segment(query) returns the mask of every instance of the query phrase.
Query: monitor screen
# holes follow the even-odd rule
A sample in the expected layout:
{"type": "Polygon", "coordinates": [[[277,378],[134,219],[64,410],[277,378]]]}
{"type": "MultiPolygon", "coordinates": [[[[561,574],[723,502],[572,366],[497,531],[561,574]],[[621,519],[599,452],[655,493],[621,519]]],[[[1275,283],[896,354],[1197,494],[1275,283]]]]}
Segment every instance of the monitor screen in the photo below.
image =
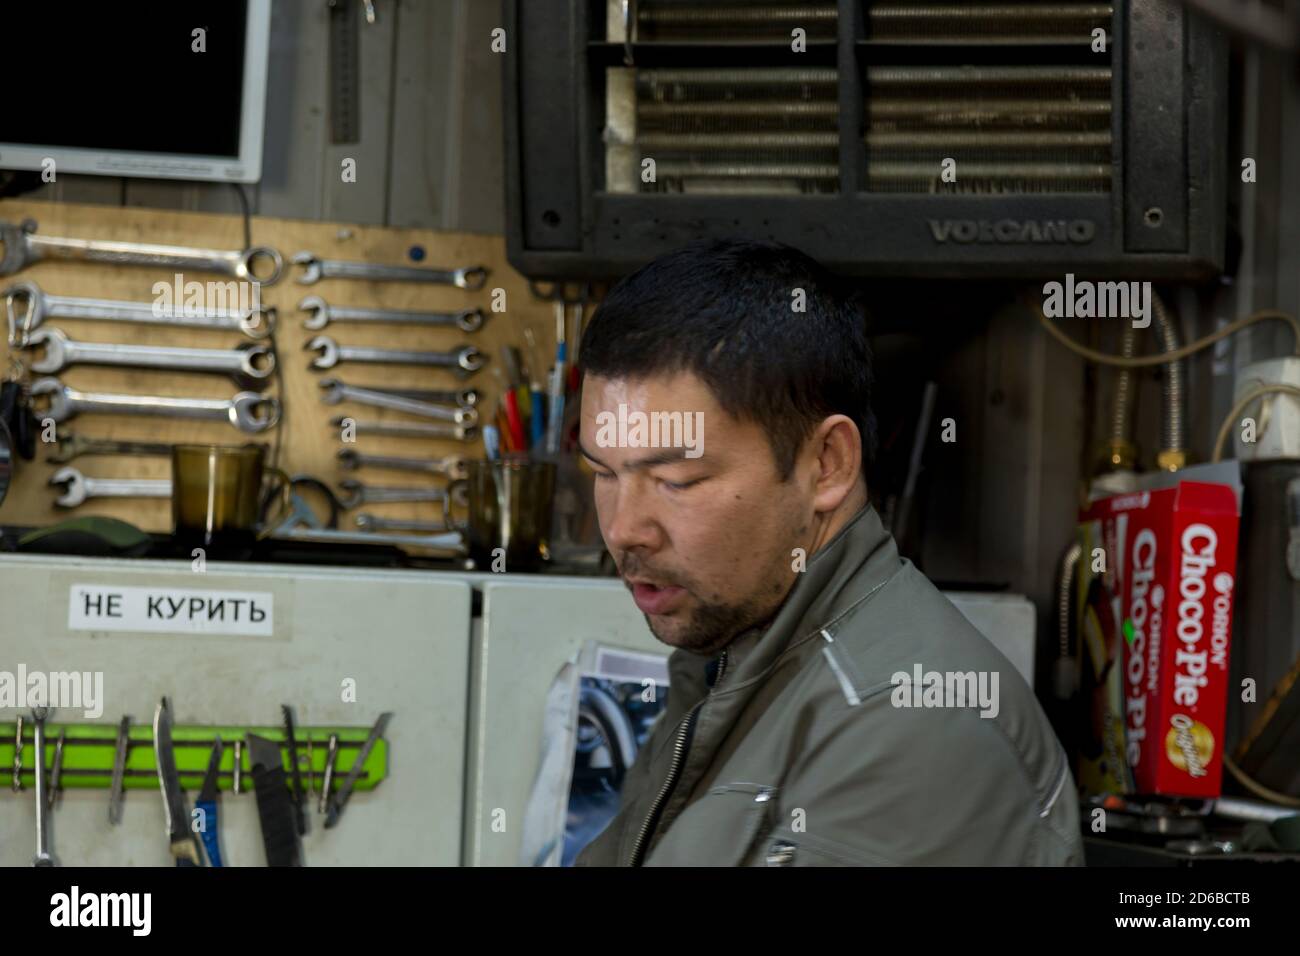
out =
{"type": "Polygon", "coordinates": [[[24,94],[7,98],[0,112],[0,167],[39,168],[42,157],[53,157],[60,171],[253,180],[259,177],[268,24],[262,21],[258,41],[250,46],[250,32],[259,30],[258,13],[270,14],[267,0],[152,0],[127,4],[36,3],[7,5],[0,17],[8,75],[27,78],[24,94]]]}

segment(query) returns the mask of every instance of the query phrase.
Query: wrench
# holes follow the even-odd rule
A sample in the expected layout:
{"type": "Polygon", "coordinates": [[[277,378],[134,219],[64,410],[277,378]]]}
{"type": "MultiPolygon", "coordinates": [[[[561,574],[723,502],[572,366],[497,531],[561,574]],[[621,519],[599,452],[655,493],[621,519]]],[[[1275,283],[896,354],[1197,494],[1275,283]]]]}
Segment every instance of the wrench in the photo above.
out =
{"type": "Polygon", "coordinates": [[[457,456],[448,456],[441,459],[425,459],[362,454],[353,449],[344,448],[338,451],[337,456],[344,470],[354,471],[362,467],[371,467],[422,472],[457,479],[467,478],[468,471],[465,459],[457,456]]]}
{"type": "Polygon", "coordinates": [[[346,494],[340,497],[340,504],[346,510],[365,504],[378,503],[431,501],[442,503],[446,514],[452,501],[462,506],[468,503],[467,485],[463,482],[454,482],[447,488],[438,488],[430,486],[402,487],[378,486],[368,486],[356,479],[345,479],[339,482],[339,486],[346,494]]]}
{"type": "Polygon", "coordinates": [[[171,498],[172,484],[170,479],[93,478],[85,476],[74,467],[66,466],[57,471],[50,479],[49,485],[63,485],[64,489],[54,503],[60,507],[71,508],[77,507],[91,497],[171,498]]]}
{"type": "Polygon", "coordinates": [[[279,279],[283,265],[281,254],[273,248],[257,246],[244,250],[229,251],[146,243],[62,238],[34,235],[38,225],[35,220],[26,219],[19,225],[0,221],[0,238],[5,251],[0,261],[0,275],[10,275],[43,258],[58,258],[119,264],[163,267],[182,272],[188,269],[230,275],[242,280],[271,285],[279,279]],[[253,263],[262,258],[269,259],[274,269],[268,278],[259,280],[253,269],[253,263]]]}
{"type": "Polygon", "coordinates": [[[322,378],[318,384],[323,391],[321,400],[326,404],[337,404],[348,399],[360,404],[402,411],[423,417],[452,422],[460,426],[477,425],[479,412],[473,407],[463,407],[449,408],[434,404],[347,385],[340,380],[333,378],[322,378]]]}
{"type": "Polygon", "coordinates": [[[425,402],[440,404],[454,404],[466,408],[476,406],[480,397],[478,391],[473,388],[457,390],[443,390],[392,388],[375,386],[366,386],[369,391],[425,402]]]}
{"type": "Polygon", "coordinates": [[[81,364],[228,374],[241,384],[256,384],[269,378],[275,371],[275,358],[270,346],[261,345],[229,350],[116,344],[86,343],[71,340],[58,328],[44,328],[31,333],[27,338],[29,347],[44,348],[44,355],[28,364],[33,372],[45,374],[57,373],[72,365],[81,364]]]}
{"type": "Polygon", "coordinates": [[[8,338],[10,346],[22,347],[28,334],[50,316],[74,319],[120,322],[242,332],[251,339],[266,339],[276,328],[277,312],[273,306],[245,311],[172,309],[160,309],[152,303],[46,295],[34,282],[22,281],[9,285],[4,291],[8,322],[8,338]],[[27,303],[21,319],[15,305],[21,301],[27,303]]]}
{"type": "Polygon", "coordinates": [[[358,528],[364,531],[410,531],[415,532],[438,533],[454,530],[444,522],[429,522],[387,518],[366,513],[356,515],[355,521],[358,528]]]}
{"type": "Polygon", "coordinates": [[[477,308],[448,313],[428,313],[388,309],[332,307],[318,296],[308,296],[299,303],[298,310],[312,313],[302,324],[307,330],[318,331],[326,327],[329,322],[366,322],[442,326],[454,325],[465,333],[474,332],[481,328],[485,320],[484,312],[477,308]]]}
{"type": "Polygon", "coordinates": [[[316,529],[297,527],[274,533],[269,537],[274,539],[320,543],[366,545],[390,545],[452,552],[455,556],[465,553],[464,539],[460,532],[451,532],[430,536],[420,536],[355,532],[333,529],[316,529]]]}
{"type": "Polygon", "coordinates": [[[351,346],[341,346],[328,336],[321,335],[315,337],[305,344],[304,349],[321,353],[309,364],[311,368],[322,370],[332,368],[341,361],[390,364],[400,364],[445,367],[452,369],[459,377],[464,378],[482,368],[485,361],[484,354],[472,345],[445,352],[401,350],[351,346]]]}
{"type": "Polygon", "coordinates": [[[321,259],[306,250],[293,255],[292,262],[305,267],[304,274],[296,280],[301,284],[313,284],[323,278],[341,278],[380,281],[419,281],[453,285],[469,291],[476,291],[482,288],[486,280],[487,270],[480,266],[446,270],[438,270],[419,267],[385,265],[366,262],[321,259]]]}
{"type": "Polygon", "coordinates": [[[336,428],[342,428],[345,421],[351,421],[355,434],[369,434],[379,436],[390,436],[471,441],[477,436],[477,429],[474,425],[462,426],[438,423],[423,423],[363,421],[338,416],[330,419],[330,425],[336,428]]]}
{"type": "Polygon", "coordinates": [[[45,745],[45,720],[48,714],[48,707],[33,707],[35,763],[34,769],[35,781],[37,840],[37,851],[33,861],[33,867],[51,867],[55,865],[52,855],[49,851],[48,818],[44,755],[45,745]]]}
{"type": "Polygon", "coordinates": [[[31,384],[31,395],[48,397],[48,411],[37,415],[42,419],[46,414],[58,424],[81,413],[116,413],[227,421],[244,432],[261,432],[276,424],[279,417],[279,401],[256,392],[242,391],[230,398],[222,400],[129,395],[106,393],[83,393],[66,386],[56,378],[42,378],[31,384]],[[264,405],[270,410],[265,416],[259,416],[256,411],[264,405]]]}
{"type": "Polygon", "coordinates": [[[64,464],[82,455],[120,455],[171,456],[173,445],[165,443],[123,441],[92,438],[79,434],[56,431],[57,449],[45,459],[49,463],[64,464]]]}

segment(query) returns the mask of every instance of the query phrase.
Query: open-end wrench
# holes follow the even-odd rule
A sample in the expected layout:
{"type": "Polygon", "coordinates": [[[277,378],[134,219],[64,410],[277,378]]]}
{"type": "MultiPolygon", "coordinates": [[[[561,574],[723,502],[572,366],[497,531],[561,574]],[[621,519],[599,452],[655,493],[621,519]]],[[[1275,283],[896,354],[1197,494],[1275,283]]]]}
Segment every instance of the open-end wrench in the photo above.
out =
{"type": "Polygon", "coordinates": [[[357,261],[320,259],[311,252],[301,251],[293,255],[292,262],[304,267],[304,273],[296,280],[301,284],[313,284],[321,279],[338,278],[378,281],[414,281],[453,285],[465,290],[474,291],[482,288],[486,280],[487,270],[481,266],[442,270],[419,267],[386,265],[357,261]]]}
{"type": "Polygon", "coordinates": [[[448,407],[348,385],[335,378],[322,378],[318,384],[322,391],[322,402],[332,405],[347,400],[375,407],[386,408],[440,421],[448,421],[460,426],[472,426],[478,423],[478,410],[473,407],[448,407]]]}
{"type": "Polygon", "coordinates": [[[370,391],[425,402],[440,404],[452,404],[467,408],[476,406],[480,398],[479,392],[472,387],[458,390],[399,388],[375,386],[365,386],[370,391]]]}
{"type": "Polygon", "coordinates": [[[344,479],[338,483],[344,493],[340,498],[340,504],[346,511],[364,504],[403,502],[440,502],[447,513],[451,502],[464,506],[468,501],[468,488],[464,482],[454,482],[447,488],[439,488],[431,486],[399,487],[367,485],[357,479],[344,479]]]}
{"type": "Polygon", "coordinates": [[[226,421],[245,432],[261,432],[275,425],[279,417],[279,401],[256,392],[242,391],[227,400],[128,395],[108,393],[83,393],[66,386],[56,378],[41,378],[32,384],[30,392],[33,397],[44,396],[49,402],[45,413],[37,412],[38,419],[47,415],[59,424],[82,413],[115,413],[226,421]],[[259,414],[260,409],[267,409],[266,414],[259,414]]]}
{"type": "Polygon", "coordinates": [[[110,455],[155,456],[170,456],[174,447],[170,443],[126,441],[92,438],[76,433],[56,431],[57,449],[45,458],[47,463],[64,464],[81,456],[110,455]]]}
{"type": "Polygon", "coordinates": [[[356,532],[334,529],[318,529],[295,527],[272,533],[271,538],[282,540],[332,544],[373,545],[387,545],[448,552],[454,555],[463,555],[466,549],[463,536],[458,530],[431,536],[426,536],[356,532]]]}
{"type": "Polygon", "coordinates": [[[467,478],[468,468],[464,458],[456,456],[449,456],[439,459],[424,459],[362,454],[354,449],[346,448],[338,451],[337,456],[344,470],[354,471],[362,467],[371,467],[396,470],[413,471],[456,479],[467,478]]]}
{"type": "Polygon", "coordinates": [[[235,349],[214,349],[78,342],[70,339],[58,328],[43,328],[28,335],[28,346],[45,350],[42,356],[28,363],[31,371],[43,374],[55,374],[70,366],[80,364],[225,374],[242,384],[254,385],[270,378],[275,372],[275,356],[269,346],[261,345],[235,349]]]}
{"type": "Polygon", "coordinates": [[[172,491],[171,479],[94,478],[85,476],[74,467],[66,466],[56,471],[49,481],[50,486],[63,485],[63,491],[55,500],[56,505],[67,508],[77,507],[90,498],[109,497],[153,498],[170,498],[172,491]]]}
{"type": "Polygon", "coordinates": [[[336,416],[330,420],[330,425],[335,428],[343,428],[347,422],[355,435],[364,435],[403,437],[462,441],[467,442],[477,437],[477,428],[473,425],[463,426],[441,423],[389,422],[351,419],[343,416],[336,416]]]}
{"type": "Polygon", "coordinates": [[[4,246],[4,255],[0,260],[0,275],[9,275],[42,258],[56,258],[104,262],[113,264],[164,267],[180,272],[188,269],[230,275],[239,279],[271,285],[280,277],[283,265],[281,254],[270,247],[255,246],[245,250],[228,251],[147,243],[62,238],[36,235],[37,223],[30,218],[17,225],[0,221],[0,239],[4,246]],[[268,259],[273,269],[267,278],[258,278],[252,265],[259,259],[268,259]]]}
{"type": "Polygon", "coordinates": [[[383,517],[366,513],[361,513],[354,518],[358,528],[364,531],[377,532],[396,531],[434,533],[442,533],[455,530],[449,526],[447,522],[435,522],[398,519],[383,517]]]}
{"type": "Polygon", "coordinates": [[[45,721],[48,714],[48,707],[33,707],[35,763],[34,767],[36,807],[37,851],[33,861],[33,867],[51,867],[56,864],[49,850],[48,817],[44,753],[45,749],[45,721]]]}
{"type": "Polygon", "coordinates": [[[447,368],[463,378],[478,371],[484,365],[486,358],[476,347],[466,346],[446,352],[403,350],[340,345],[328,336],[321,335],[313,338],[305,344],[304,350],[314,350],[320,353],[310,364],[311,368],[322,370],[332,368],[341,361],[384,364],[394,364],[428,366],[447,368]]]}
{"type": "Polygon", "coordinates": [[[331,322],[375,323],[437,326],[454,326],[467,333],[474,332],[483,326],[485,316],[481,309],[476,308],[447,313],[434,313],[372,308],[358,308],[331,306],[318,296],[308,296],[299,303],[298,310],[312,313],[303,323],[305,329],[318,332],[331,322]]]}
{"type": "Polygon", "coordinates": [[[33,282],[24,281],[11,284],[3,291],[8,321],[8,338],[10,346],[22,346],[30,332],[42,325],[45,319],[52,316],[73,319],[118,322],[240,332],[252,339],[265,339],[275,331],[277,313],[274,307],[232,311],[222,310],[161,309],[153,303],[47,295],[33,282]]]}

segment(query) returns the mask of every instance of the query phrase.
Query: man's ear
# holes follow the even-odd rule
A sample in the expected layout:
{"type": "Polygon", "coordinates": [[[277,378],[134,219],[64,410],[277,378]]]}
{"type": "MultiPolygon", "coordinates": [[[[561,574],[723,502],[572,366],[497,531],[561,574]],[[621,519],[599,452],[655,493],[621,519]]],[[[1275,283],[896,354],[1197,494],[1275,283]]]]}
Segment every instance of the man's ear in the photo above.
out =
{"type": "Polygon", "coordinates": [[[817,512],[830,512],[840,507],[857,485],[861,476],[862,454],[862,439],[856,424],[848,416],[837,414],[829,417],[819,424],[810,437],[813,451],[817,458],[813,505],[817,512]]]}

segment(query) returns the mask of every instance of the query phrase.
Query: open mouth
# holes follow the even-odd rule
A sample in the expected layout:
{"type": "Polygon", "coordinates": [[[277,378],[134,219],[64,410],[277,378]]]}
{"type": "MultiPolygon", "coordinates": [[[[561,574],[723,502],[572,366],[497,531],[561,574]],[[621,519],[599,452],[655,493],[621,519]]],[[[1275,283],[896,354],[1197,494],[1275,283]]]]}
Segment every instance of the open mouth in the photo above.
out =
{"type": "Polygon", "coordinates": [[[662,585],[649,582],[629,579],[627,582],[631,588],[634,601],[643,613],[653,615],[668,613],[679,603],[686,593],[686,589],[675,585],[662,585]]]}

